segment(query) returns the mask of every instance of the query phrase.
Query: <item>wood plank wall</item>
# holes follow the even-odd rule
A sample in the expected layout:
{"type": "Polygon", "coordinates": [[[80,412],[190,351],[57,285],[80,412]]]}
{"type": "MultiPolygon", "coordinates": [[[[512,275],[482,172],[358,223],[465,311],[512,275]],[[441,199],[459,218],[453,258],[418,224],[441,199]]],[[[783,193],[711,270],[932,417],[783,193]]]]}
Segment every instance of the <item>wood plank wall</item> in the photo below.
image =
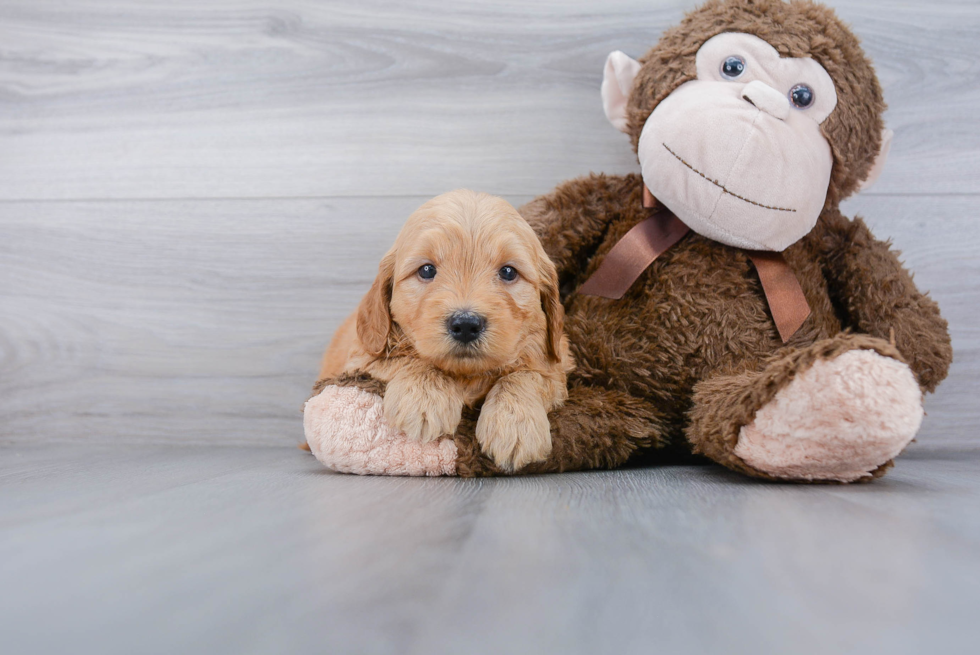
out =
{"type": "MultiPolygon", "coordinates": [[[[636,169],[626,138],[605,123],[598,94],[604,57],[616,48],[638,57],[694,2],[638,0],[515,2],[248,1],[10,0],[0,5],[0,442],[288,444],[301,439],[300,415],[322,346],[370,283],[379,258],[410,211],[431,195],[464,186],[502,195],[517,204],[588,171],[619,173],[636,169]]],[[[951,377],[931,399],[919,446],[976,447],[980,352],[980,227],[973,205],[980,193],[980,7],[972,0],[914,3],[856,0],[831,3],[858,32],[877,66],[890,107],[886,117],[896,136],[889,163],[877,186],[846,204],[901,248],[919,283],[939,300],[952,326],[956,359],[951,377]]]]}

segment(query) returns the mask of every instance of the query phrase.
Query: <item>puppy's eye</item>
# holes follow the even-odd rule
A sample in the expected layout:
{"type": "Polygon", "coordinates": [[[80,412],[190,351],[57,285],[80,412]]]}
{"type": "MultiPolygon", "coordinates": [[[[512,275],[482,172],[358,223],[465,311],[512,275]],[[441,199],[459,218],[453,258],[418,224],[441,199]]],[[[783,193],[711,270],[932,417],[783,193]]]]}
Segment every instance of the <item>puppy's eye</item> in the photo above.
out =
{"type": "Polygon", "coordinates": [[[418,269],[418,275],[421,279],[426,280],[430,280],[434,278],[436,274],[436,269],[434,265],[430,264],[425,264],[418,269]]]}
{"type": "Polygon", "coordinates": [[[512,281],[516,280],[518,276],[518,272],[514,267],[510,266],[504,266],[499,270],[498,274],[501,279],[505,281],[512,281]]]}

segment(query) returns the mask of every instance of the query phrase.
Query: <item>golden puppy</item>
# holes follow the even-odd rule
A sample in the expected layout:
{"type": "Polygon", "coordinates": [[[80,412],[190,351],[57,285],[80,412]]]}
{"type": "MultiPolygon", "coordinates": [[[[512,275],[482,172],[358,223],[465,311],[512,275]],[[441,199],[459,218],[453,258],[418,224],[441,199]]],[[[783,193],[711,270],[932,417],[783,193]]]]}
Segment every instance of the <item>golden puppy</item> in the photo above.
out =
{"type": "Polygon", "coordinates": [[[475,434],[483,450],[503,469],[512,471],[547,457],[552,448],[547,413],[567,398],[566,375],[573,365],[565,337],[556,270],[529,225],[507,201],[487,195],[459,189],[432,199],[412,214],[380,264],[378,277],[356,311],[338,330],[324,356],[320,378],[361,370],[387,383],[383,404],[386,419],[410,438],[428,441],[456,432],[463,407],[483,403],[475,434]]]}

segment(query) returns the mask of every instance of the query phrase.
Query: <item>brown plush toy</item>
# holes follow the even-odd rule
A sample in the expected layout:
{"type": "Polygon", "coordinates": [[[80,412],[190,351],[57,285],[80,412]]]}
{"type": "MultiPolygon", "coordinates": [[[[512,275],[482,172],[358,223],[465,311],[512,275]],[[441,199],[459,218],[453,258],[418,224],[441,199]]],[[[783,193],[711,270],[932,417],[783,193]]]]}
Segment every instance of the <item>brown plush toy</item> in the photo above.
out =
{"type": "MultiPolygon", "coordinates": [[[[919,430],[923,392],[932,392],[946,375],[953,355],[946,325],[935,302],[917,288],[888,245],[875,239],[861,220],[842,217],[838,203],[873,180],[882,167],[890,135],[882,126],[883,98],[872,66],[849,29],[826,7],[806,1],[732,0],[710,2],[691,13],[638,62],[617,51],[608,58],[601,95],[608,118],[631,138],[643,175],[591,176],[567,182],[521,209],[558,269],[566,315],[565,327],[578,368],[569,375],[569,400],[551,414],[552,450],[548,458],[519,471],[536,473],[615,467],[639,460],[650,464],[692,452],[751,476],[778,480],[850,482],[880,476],[919,430]]],[[[361,376],[320,380],[305,410],[306,435],[312,450],[328,467],[358,473],[473,476],[501,474],[473,437],[474,416],[465,417],[456,435],[429,444],[413,443],[387,426],[380,409],[381,384],[361,376]]]]}

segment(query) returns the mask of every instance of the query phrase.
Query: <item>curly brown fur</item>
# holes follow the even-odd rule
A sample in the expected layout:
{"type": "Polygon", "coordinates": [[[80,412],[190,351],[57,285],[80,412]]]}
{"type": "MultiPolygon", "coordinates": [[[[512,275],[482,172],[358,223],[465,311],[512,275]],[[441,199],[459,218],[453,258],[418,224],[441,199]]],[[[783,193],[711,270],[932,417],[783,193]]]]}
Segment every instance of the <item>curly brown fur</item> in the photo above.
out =
{"type": "Polygon", "coordinates": [[[336,376],[321,378],[314,384],[310,398],[317,396],[326,386],[355,387],[368,392],[383,396],[386,386],[385,382],[373,377],[368,373],[361,371],[343,372],[336,376]]]}
{"type": "MultiPolygon", "coordinates": [[[[875,73],[857,39],[829,8],[808,1],[754,0],[712,0],[690,14],[643,57],[627,104],[627,129],[635,150],[643,127],[656,106],[681,84],[696,78],[696,53],[707,40],[723,32],[749,33],[765,40],[784,57],[812,57],[829,73],[835,84],[838,105],[821,126],[834,158],[824,210],[812,232],[782,253],[799,280],[812,314],[787,344],[781,343],[756,273],[746,253],[692,233],[656,260],[619,301],[575,294],[576,289],[592,275],[618,240],[650,213],[642,207],[641,177],[594,175],[565,183],[520,209],[557,265],[566,312],[566,328],[578,366],[569,383],[622,393],[647,403],[650,429],[658,435],[650,444],[667,452],[686,447],[734,469],[760,477],[767,477],[732,454],[740,430],[775,393],[819,358],[833,357],[848,349],[868,349],[909,363],[923,391],[932,391],[946,375],[952,356],[947,328],[934,301],[918,291],[889,244],[875,240],[862,221],[843,218],[836,206],[867,177],[881,144],[883,98],[875,73]]],[[[579,441],[579,432],[562,423],[562,414],[580,411],[572,400],[554,414],[552,439],[557,453],[563,441],[579,441]]],[[[649,461],[646,444],[634,451],[649,461]]],[[[889,467],[886,463],[871,475],[880,475],[889,467]]],[[[558,470],[557,461],[544,464],[558,470]]]]}
{"type": "MultiPolygon", "coordinates": [[[[552,429],[553,451],[546,461],[529,465],[520,471],[522,475],[588,469],[608,469],[623,465],[637,450],[661,443],[663,430],[659,420],[646,402],[621,392],[573,385],[569,391],[569,398],[565,407],[548,414],[552,429]]],[[[457,473],[464,477],[478,477],[502,474],[501,470],[481,451],[474,437],[475,417],[465,415],[455,439],[457,450],[457,473]]]]}
{"type": "MultiPolygon", "coordinates": [[[[825,211],[813,232],[783,252],[801,285],[813,313],[786,345],[779,338],[757,275],[745,252],[691,233],[654,262],[619,301],[573,293],[593,273],[616,242],[651,211],[641,206],[642,182],[639,176],[594,175],[562,184],[553,192],[520,208],[557,264],[566,312],[566,330],[578,367],[570,376],[570,384],[619,392],[646,403],[654,448],[692,449],[734,469],[766,478],[730,454],[740,426],[748,423],[765,396],[756,387],[756,380],[766,380],[769,399],[795,371],[804,370],[815,358],[843,348],[867,348],[910,363],[924,390],[931,390],[945,375],[951,356],[948,332],[934,302],[917,290],[888,244],[875,240],[860,221],[848,221],[834,209],[825,211]],[[727,380],[729,396],[714,402],[704,380],[727,380]],[[746,399],[741,411],[734,412],[730,394],[746,399]],[[846,329],[868,334],[842,335],[846,329]],[[708,436],[693,440],[696,431],[708,436]],[[894,333],[896,347],[887,341],[894,333]],[[719,426],[705,427],[717,418],[719,426]]],[[[572,399],[552,415],[552,438],[556,454],[565,440],[577,442],[582,436],[561,422],[563,414],[581,411],[572,399]]],[[[649,462],[652,454],[642,445],[634,452],[649,462]]],[[[561,470],[557,461],[543,464],[547,470],[561,470]]],[[[603,428],[598,422],[589,427],[601,436],[603,428]]]]}
{"type": "Polygon", "coordinates": [[[856,331],[892,341],[904,355],[924,392],[932,392],[947,375],[953,354],[946,320],[942,318],[937,303],[926,294],[918,292],[910,273],[896,262],[898,253],[890,250],[890,243],[878,241],[860,218],[850,221],[836,211],[824,212],[820,227],[825,266],[829,277],[838,282],[831,290],[834,303],[846,317],[846,323],[856,331]]]}

